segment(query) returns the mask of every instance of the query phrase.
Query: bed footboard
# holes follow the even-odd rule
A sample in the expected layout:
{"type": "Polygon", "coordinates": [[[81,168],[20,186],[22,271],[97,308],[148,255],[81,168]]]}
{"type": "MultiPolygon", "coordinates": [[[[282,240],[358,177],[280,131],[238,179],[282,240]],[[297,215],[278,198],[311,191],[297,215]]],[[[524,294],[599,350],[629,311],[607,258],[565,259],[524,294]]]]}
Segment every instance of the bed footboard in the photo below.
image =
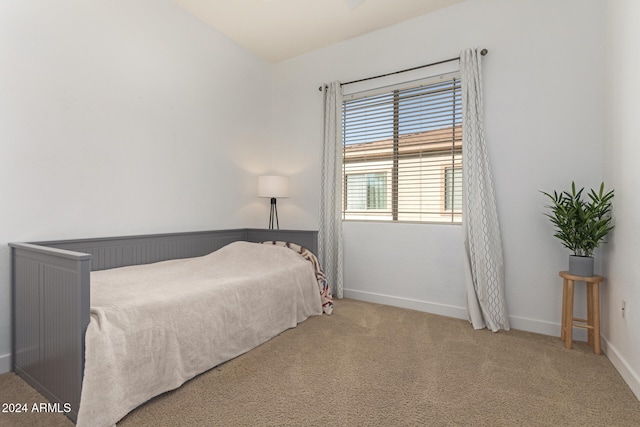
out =
{"type": "Polygon", "coordinates": [[[60,411],[66,412],[68,417],[76,421],[84,368],[84,336],[89,322],[90,280],[91,255],[82,253],[23,243],[11,243],[12,269],[13,340],[12,363],[15,372],[53,403],[58,403],[60,411]]]}

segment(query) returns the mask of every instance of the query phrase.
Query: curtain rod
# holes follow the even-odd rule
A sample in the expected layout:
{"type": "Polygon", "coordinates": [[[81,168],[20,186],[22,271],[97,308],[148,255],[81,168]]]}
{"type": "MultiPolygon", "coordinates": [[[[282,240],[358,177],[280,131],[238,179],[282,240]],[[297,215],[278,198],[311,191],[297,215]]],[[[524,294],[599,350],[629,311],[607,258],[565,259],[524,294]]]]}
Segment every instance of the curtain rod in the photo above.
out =
{"type": "MultiPolygon", "coordinates": [[[[369,77],[352,81],[341,83],[341,87],[342,86],[375,79],[389,76],[415,70],[445,63],[454,61],[460,59],[460,57],[455,57],[448,59],[444,60],[410,68],[385,74],[369,77]]],[[[488,49],[482,49],[480,52],[483,57],[488,53],[488,49]]],[[[322,91],[325,86],[324,84],[319,87],[319,91],[322,91]]]]}

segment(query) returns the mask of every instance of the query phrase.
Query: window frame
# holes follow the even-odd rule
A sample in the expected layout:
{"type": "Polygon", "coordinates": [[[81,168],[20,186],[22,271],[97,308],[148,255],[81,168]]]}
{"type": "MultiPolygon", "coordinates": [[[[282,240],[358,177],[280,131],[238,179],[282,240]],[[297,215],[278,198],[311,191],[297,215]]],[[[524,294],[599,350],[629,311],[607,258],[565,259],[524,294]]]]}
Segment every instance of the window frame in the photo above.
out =
{"type": "MultiPolygon", "coordinates": [[[[342,221],[361,221],[407,223],[419,223],[460,225],[462,212],[455,209],[455,199],[453,210],[446,209],[447,201],[447,188],[446,169],[462,169],[462,123],[461,102],[458,98],[461,94],[460,71],[454,71],[449,73],[345,95],[343,99],[343,162],[342,221]],[[399,183],[399,175],[402,169],[398,163],[402,160],[411,160],[411,155],[399,154],[402,146],[400,140],[402,136],[398,129],[401,118],[402,100],[398,100],[398,92],[416,90],[422,87],[449,82],[454,83],[451,91],[454,99],[450,113],[453,120],[451,127],[444,126],[436,130],[452,129],[452,137],[450,141],[451,155],[447,154],[448,148],[442,149],[434,149],[432,153],[435,160],[428,160],[435,162],[430,167],[437,165],[437,156],[443,156],[447,163],[439,165],[441,170],[439,187],[441,186],[439,207],[434,210],[424,209],[423,202],[419,202],[419,209],[415,212],[399,209],[399,201],[403,192],[399,183]],[[364,98],[387,95],[393,98],[393,144],[392,153],[388,156],[379,156],[373,163],[389,162],[389,167],[384,171],[391,174],[391,205],[387,204],[387,209],[376,210],[372,209],[358,210],[348,209],[348,198],[347,177],[351,175],[366,175],[370,173],[381,172],[384,168],[379,165],[370,169],[348,170],[348,165],[357,164],[357,160],[349,160],[347,154],[347,148],[345,132],[345,108],[346,103],[364,98]],[[389,219],[356,217],[356,213],[372,213],[388,214],[389,219]],[[418,216],[431,217],[431,219],[402,219],[401,216],[409,217],[413,215],[418,216]]],[[[436,183],[420,172],[421,182],[436,183]]],[[[462,184],[460,184],[460,197],[462,197],[462,184]]],[[[459,186],[454,182],[454,191],[459,186]]],[[[424,151],[428,154],[431,149],[424,151]]],[[[426,102],[430,100],[425,96],[426,102]]],[[[386,184],[389,185],[389,177],[386,184]]]]}
{"type": "Polygon", "coordinates": [[[442,165],[442,209],[446,216],[453,214],[454,215],[461,215],[462,211],[462,197],[460,197],[460,208],[456,211],[455,188],[457,185],[455,178],[455,174],[456,170],[460,170],[460,196],[462,196],[462,162],[457,162],[452,165],[442,165]],[[453,209],[447,208],[448,197],[447,190],[448,192],[447,173],[448,170],[453,170],[454,176],[454,192],[453,209]]]}
{"type": "Polygon", "coordinates": [[[373,169],[365,172],[348,172],[344,174],[345,178],[345,186],[344,190],[345,200],[345,211],[351,213],[373,212],[376,213],[384,213],[388,211],[390,193],[389,188],[389,179],[390,171],[382,169],[376,170],[373,169]],[[351,208],[349,206],[348,191],[349,182],[348,178],[355,176],[363,176],[367,181],[365,188],[365,201],[364,199],[365,209],[351,208]],[[368,179],[370,175],[377,175],[384,178],[384,201],[385,207],[381,208],[369,208],[369,184],[368,179]]]}

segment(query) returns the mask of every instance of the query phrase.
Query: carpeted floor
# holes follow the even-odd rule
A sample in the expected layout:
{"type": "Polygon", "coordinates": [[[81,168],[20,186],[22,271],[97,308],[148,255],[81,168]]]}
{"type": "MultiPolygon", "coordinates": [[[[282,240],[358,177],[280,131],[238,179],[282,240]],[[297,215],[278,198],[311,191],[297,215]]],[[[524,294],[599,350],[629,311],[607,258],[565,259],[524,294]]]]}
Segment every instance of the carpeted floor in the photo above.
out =
{"type": "MultiPolygon", "coordinates": [[[[576,343],[573,350],[566,350],[559,338],[517,331],[493,333],[486,330],[474,331],[468,322],[404,309],[344,299],[337,301],[334,315],[312,318],[255,349],[188,382],[178,389],[156,398],[129,414],[117,426],[424,426],[640,426],[640,403],[605,356],[596,356],[585,343],[576,343]]],[[[0,376],[0,403],[23,402],[30,404],[46,401],[12,373],[0,376]]],[[[62,415],[35,413],[12,414],[0,413],[0,426],[67,426],[72,424],[62,415]]]]}

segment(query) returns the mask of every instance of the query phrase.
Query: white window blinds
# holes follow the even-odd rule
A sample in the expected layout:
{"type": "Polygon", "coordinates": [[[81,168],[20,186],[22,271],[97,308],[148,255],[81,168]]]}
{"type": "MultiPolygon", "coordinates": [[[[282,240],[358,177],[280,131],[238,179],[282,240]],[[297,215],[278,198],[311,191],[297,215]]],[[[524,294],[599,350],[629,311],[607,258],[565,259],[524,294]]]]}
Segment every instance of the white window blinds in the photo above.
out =
{"type": "Polygon", "coordinates": [[[462,181],[461,88],[458,72],[432,78],[345,96],[343,104],[343,220],[363,220],[460,223],[461,219],[462,181]]]}

